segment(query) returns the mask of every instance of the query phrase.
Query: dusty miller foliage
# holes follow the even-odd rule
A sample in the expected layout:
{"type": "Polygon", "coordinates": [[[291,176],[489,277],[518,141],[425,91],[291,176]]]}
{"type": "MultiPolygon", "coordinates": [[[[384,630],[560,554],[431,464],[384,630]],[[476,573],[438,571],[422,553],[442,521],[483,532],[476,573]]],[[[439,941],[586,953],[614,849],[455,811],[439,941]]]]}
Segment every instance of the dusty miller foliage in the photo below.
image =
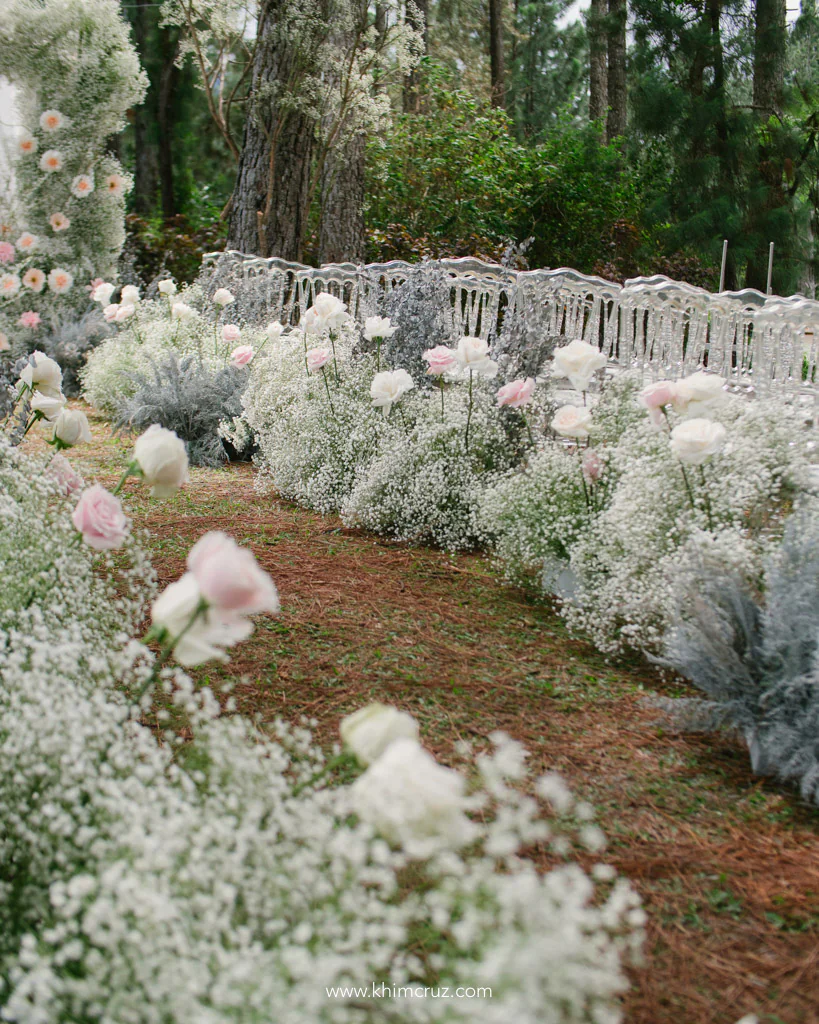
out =
{"type": "Polygon", "coordinates": [[[794,516],[786,527],[781,547],[766,563],[764,602],[736,577],[713,572],[698,581],[698,592],[691,615],[670,634],[664,663],[688,677],[708,698],[698,701],[666,702],[665,706],[681,724],[701,730],[733,729],[746,736],[755,773],[798,784],[803,797],[819,803],[819,509],[815,506],[794,516]]]}
{"type": "Polygon", "coordinates": [[[186,442],[190,461],[194,465],[214,467],[223,463],[228,457],[219,429],[220,421],[238,416],[242,409],[241,396],[247,382],[247,370],[227,365],[219,369],[211,369],[195,356],[181,357],[170,353],[162,363],[153,363],[151,371],[132,374],[136,389],[132,397],[122,398],[114,422],[117,429],[130,428],[138,433],[155,423],[174,431],[186,442]]]}
{"type": "Polygon", "coordinates": [[[451,281],[438,263],[427,263],[413,269],[405,281],[386,296],[383,303],[383,314],[399,327],[394,336],[382,345],[382,359],[391,368],[405,368],[417,382],[429,382],[422,356],[423,351],[441,345],[451,345],[455,339],[452,317],[451,281]]]}
{"type": "Polygon", "coordinates": [[[561,335],[544,335],[541,327],[521,311],[515,310],[504,318],[499,336],[493,346],[493,357],[499,362],[500,374],[505,380],[511,380],[521,377],[537,377],[546,373],[548,369],[548,364],[556,348],[565,346],[575,339],[561,335]]]}
{"type": "Polygon", "coordinates": [[[97,308],[93,308],[77,320],[69,319],[62,322],[55,322],[50,332],[38,340],[39,349],[58,362],[63,372],[62,383],[63,393],[70,398],[78,397],[82,391],[80,374],[85,365],[86,355],[104,340],[114,334],[113,328],[104,321],[101,310],[97,308]]]}

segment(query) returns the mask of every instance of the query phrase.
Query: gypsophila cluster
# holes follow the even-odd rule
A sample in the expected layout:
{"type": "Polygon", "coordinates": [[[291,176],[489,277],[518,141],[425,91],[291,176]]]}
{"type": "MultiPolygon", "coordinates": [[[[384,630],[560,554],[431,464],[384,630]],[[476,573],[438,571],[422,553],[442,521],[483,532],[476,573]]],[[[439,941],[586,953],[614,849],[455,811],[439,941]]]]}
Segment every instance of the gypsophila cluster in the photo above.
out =
{"type": "Polygon", "coordinates": [[[474,386],[468,451],[465,446],[466,427],[469,414],[469,398],[464,386],[453,387],[445,393],[443,418],[439,398],[433,391],[420,394],[408,402],[403,421],[399,420],[389,442],[382,444],[374,460],[359,473],[357,483],[342,505],[342,519],[350,525],[361,526],[394,539],[419,544],[434,544],[453,551],[472,548],[478,545],[481,535],[477,520],[478,505],[486,480],[516,462],[524,442],[519,424],[507,423],[498,410],[493,389],[485,385],[474,386]]]}
{"type": "MultiPolygon", "coordinates": [[[[95,407],[114,417],[145,382],[154,378],[157,368],[186,357],[192,358],[210,378],[229,368],[243,368],[276,342],[282,325],[272,324],[263,329],[249,327],[232,312],[233,298],[225,288],[215,294],[224,301],[208,301],[197,284],[178,292],[175,283],[169,279],[159,282],[157,299],[144,299],[133,285],[121,290],[119,302],[113,301],[117,290],[110,284],[102,282],[94,292],[95,301],[102,307],[104,319],[115,327],[116,333],[89,356],[82,378],[85,397],[95,407]]],[[[216,425],[220,419],[237,414],[231,399],[220,412],[214,411],[213,445],[218,443],[216,425]]],[[[188,413],[180,407],[179,418],[188,413]]]]}
{"type": "MultiPolygon", "coordinates": [[[[455,770],[438,764],[419,744],[417,724],[392,709],[366,709],[341,729],[345,747],[329,763],[304,724],[261,726],[221,714],[215,697],[176,669],[157,672],[151,653],[121,630],[135,625],[140,594],[108,610],[125,581],[119,560],[88,572],[89,549],[71,542],[64,472],[54,484],[42,462],[3,448],[0,463],[12,525],[4,565],[18,553],[21,568],[3,594],[0,655],[0,805],[4,825],[0,853],[0,1001],[4,1019],[21,1023],[120,1019],[137,1023],[369,1022],[384,1014],[419,1021],[541,1021],[545,1014],[570,1022],[618,1021],[624,961],[639,950],[646,917],[632,888],[601,860],[605,839],[588,806],[575,803],[562,781],[550,775],[536,782],[540,800],[528,795],[525,750],[501,734],[492,737],[493,748],[455,770]],[[358,997],[341,988],[368,985],[491,988],[491,998],[358,997]],[[334,766],[356,758],[366,768],[351,785],[334,785],[334,766]],[[550,847],[556,865],[543,873],[522,855],[531,844],[550,847]],[[591,852],[600,863],[587,875],[571,858],[576,846],[591,852]],[[29,570],[42,557],[53,558],[47,578],[29,570]],[[151,686],[159,690],[151,719],[156,731],[141,723],[152,704],[151,686]],[[171,723],[186,723],[186,739],[171,723]]],[[[209,602],[242,601],[247,611],[277,608],[275,590],[246,553],[223,535],[209,534],[190,551],[187,574],[162,595],[191,577],[209,602]]],[[[149,472],[148,451],[134,451],[149,472]]]]}
{"type": "Polygon", "coordinates": [[[250,383],[244,394],[245,419],[259,441],[260,486],[271,486],[282,495],[321,512],[337,512],[359,477],[389,438],[401,428],[399,412],[387,417],[372,404],[368,389],[377,369],[373,357],[354,358],[352,350],[356,339],[352,331],[339,328],[334,351],[329,339],[295,330],[282,337],[278,345],[268,350],[268,358],[252,366],[250,383]]]}
{"type": "Polygon", "coordinates": [[[607,463],[616,481],[610,499],[570,553],[570,567],[576,583],[576,594],[564,605],[569,624],[588,633],[604,651],[628,646],[657,651],[672,619],[685,583],[712,566],[732,571],[750,583],[759,576],[763,552],[778,540],[792,497],[808,484],[809,437],[798,411],[776,400],[747,402],[736,397],[714,412],[713,420],[691,419],[688,424],[710,423],[724,430],[724,445],[701,463],[683,463],[672,448],[672,432],[685,421],[671,411],[668,423],[656,428],[647,420],[626,432],[607,452],[607,463]]]}
{"type": "Polygon", "coordinates": [[[116,160],[106,153],[107,141],[124,127],[126,111],[141,99],[147,83],[115,0],[9,0],[0,11],[0,71],[15,84],[24,132],[14,140],[18,223],[4,225],[0,245],[0,329],[18,355],[38,347],[38,333],[51,321],[65,320],[70,312],[85,309],[94,280],[113,274],[124,239],[124,200],[132,182],[116,160]]]}

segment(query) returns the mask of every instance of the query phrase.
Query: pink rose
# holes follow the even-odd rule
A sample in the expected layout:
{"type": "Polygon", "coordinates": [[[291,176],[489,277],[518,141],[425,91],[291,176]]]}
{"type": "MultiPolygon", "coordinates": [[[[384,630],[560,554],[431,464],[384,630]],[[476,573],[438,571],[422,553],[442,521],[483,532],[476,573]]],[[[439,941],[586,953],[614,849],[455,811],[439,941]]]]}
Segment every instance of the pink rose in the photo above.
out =
{"type": "MultiPolygon", "coordinates": [[[[119,323],[129,319],[133,316],[136,310],[135,306],[131,304],[119,304],[113,317],[114,322],[119,323]]],[[[104,316],[107,311],[110,307],[105,307],[104,316]]]]}
{"type": "Polygon", "coordinates": [[[237,367],[241,367],[245,366],[253,359],[254,353],[253,347],[248,345],[238,347],[231,352],[230,358],[233,365],[237,367]]]}
{"type": "Polygon", "coordinates": [[[41,317],[34,311],[26,311],[19,317],[19,323],[21,326],[34,329],[41,324],[41,317]]]}
{"type": "Polygon", "coordinates": [[[227,324],[222,327],[221,335],[224,341],[228,343],[235,343],[240,339],[241,333],[240,327],[235,324],[227,324]]]}
{"type": "Polygon", "coordinates": [[[672,403],[676,396],[676,387],[673,381],[664,380],[648,385],[638,394],[638,402],[650,411],[659,410],[672,403]]]}
{"type": "Polygon", "coordinates": [[[74,469],[69,460],[60,454],[55,454],[46,470],[46,475],[56,483],[65,496],[70,496],[83,488],[84,480],[74,469]]]}
{"type": "Polygon", "coordinates": [[[128,521],[123,512],[120,500],[100,485],[95,484],[83,492],[72,514],[72,520],[77,530],[81,532],[85,543],[95,550],[109,550],[121,547],[128,534],[129,526],[128,521]]]}
{"type": "Polygon", "coordinates": [[[0,242],[0,263],[14,263],[16,252],[14,245],[8,242],[2,241],[4,242],[0,242]]]}
{"type": "Polygon", "coordinates": [[[113,303],[106,306],[103,311],[104,320],[109,323],[115,321],[118,312],[121,306],[117,303],[113,303]]]}
{"type": "Polygon", "coordinates": [[[234,539],[222,532],[214,531],[204,535],[189,552],[187,560],[188,567],[195,578],[203,597],[220,611],[244,615],[251,615],[265,612],[276,613],[280,607],[277,590],[272,580],[258,565],[252,552],[239,546],[234,539]]]}
{"type": "Polygon", "coordinates": [[[86,290],[92,295],[98,286],[105,283],[104,279],[100,278],[94,278],[88,286],[86,286],[86,290]]]}
{"type": "Polygon", "coordinates": [[[594,449],[588,449],[584,454],[582,462],[582,472],[585,479],[588,483],[593,484],[599,480],[604,470],[604,462],[594,449]]]}
{"type": "Polygon", "coordinates": [[[422,357],[428,364],[427,375],[442,375],[453,370],[456,364],[456,353],[451,349],[443,345],[439,345],[432,349],[423,352],[422,357]]]}
{"type": "Polygon", "coordinates": [[[535,380],[531,377],[524,379],[517,379],[500,388],[497,394],[497,402],[499,407],[506,406],[517,409],[523,407],[531,400],[535,387],[535,380]]]}
{"type": "Polygon", "coordinates": [[[314,372],[323,367],[330,359],[332,354],[330,348],[314,348],[307,351],[306,356],[307,366],[310,371],[314,372]]]}

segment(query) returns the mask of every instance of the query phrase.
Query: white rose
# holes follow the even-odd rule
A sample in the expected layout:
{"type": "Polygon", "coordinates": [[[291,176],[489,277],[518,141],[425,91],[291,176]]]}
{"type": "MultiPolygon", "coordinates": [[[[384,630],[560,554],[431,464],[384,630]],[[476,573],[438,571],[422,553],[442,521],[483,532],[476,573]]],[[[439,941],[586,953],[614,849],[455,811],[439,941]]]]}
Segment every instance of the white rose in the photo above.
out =
{"type": "Polygon", "coordinates": [[[304,332],[308,335],[317,335],[322,333],[326,326],[325,322],[318,314],[315,307],[310,307],[305,313],[301,321],[301,326],[304,332]]]}
{"type": "Polygon", "coordinates": [[[135,306],[140,300],[140,291],[138,287],[133,285],[127,285],[122,288],[120,304],[124,306],[135,306]]]}
{"type": "Polygon", "coordinates": [[[383,340],[391,338],[399,328],[391,325],[391,321],[389,317],[383,317],[374,316],[366,319],[364,326],[364,339],[371,341],[379,338],[383,340]]]}
{"type": "Polygon", "coordinates": [[[66,400],[63,395],[55,396],[36,391],[31,398],[31,408],[33,412],[38,412],[47,420],[52,420],[59,416],[65,406],[66,400]]]}
{"type": "Polygon", "coordinates": [[[388,414],[393,404],[400,400],[403,395],[415,386],[413,379],[407,371],[403,369],[392,371],[383,371],[375,375],[371,385],[370,393],[373,406],[384,410],[384,415],[388,414]]]}
{"type": "Polygon", "coordinates": [[[162,294],[170,297],[176,294],[177,288],[175,282],[171,279],[165,279],[157,283],[158,291],[162,294]]]}
{"type": "Polygon", "coordinates": [[[402,737],[418,741],[419,727],[414,718],[407,713],[379,702],[375,702],[342,719],[340,726],[340,735],[343,743],[355,756],[362,765],[368,766],[378,758],[392,742],[402,737]]]}
{"type": "Polygon", "coordinates": [[[20,375],[20,380],[32,390],[37,390],[52,397],[61,396],[62,372],[58,363],[40,351],[34,351],[30,357],[30,361],[23,369],[20,375]]]}
{"type": "Polygon", "coordinates": [[[578,339],[561,348],[557,349],[554,354],[552,368],[556,376],[568,378],[573,388],[580,391],[586,391],[595,372],[607,365],[607,357],[596,347],[588,344],[578,339]]]}
{"type": "Polygon", "coordinates": [[[588,437],[592,426],[592,417],[588,409],[570,405],[566,405],[557,410],[551,422],[551,426],[554,431],[562,436],[580,439],[588,437]]]}
{"type": "Polygon", "coordinates": [[[342,317],[346,319],[346,305],[343,301],[327,292],[322,292],[316,296],[313,305],[317,315],[329,323],[335,318],[342,317]]]}
{"type": "Polygon", "coordinates": [[[151,488],[151,495],[155,497],[167,497],[173,495],[188,479],[188,456],[183,442],[174,432],[153,424],[146,432],[137,439],[134,449],[134,458],[143,474],[145,481],[151,488]]]}
{"type": "Polygon", "coordinates": [[[92,296],[92,300],[99,303],[103,306],[107,306],[110,302],[111,297],[115,289],[115,285],[107,282],[103,282],[94,289],[92,296]]]}
{"type": "Polygon", "coordinates": [[[216,304],[223,307],[235,301],[234,295],[227,288],[219,288],[214,293],[212,301],[216,304]]]}
{"type": "Polygon", "coordinates": [[[192,667],[214,659],[227,660],[223,648],[232,646],[248,637],[253,631],[252,622],[239,616],[224,613],[212,608],[205,608],[203,597],[193,573],[187,572],[177,581],[169,585],[152,604],[151,615],[153,627],[166,629],[170,638],[177,638],[173,653],[182,666],[192,667]]]}
{"type": "Polygon", "coordinates": [[[498,370],[498,365],[489,356],[489,346],[487,342],[477,337],[464,336],[459,340],[456,350],[456,358],[459,368],[464,372],[468,371],[490,379],[496,377],[498,370]]]}
{"type": "Polygon", "coordinates": [[[64,445],[71,446],[92,441],[92,435],[86,415],[79,410],[64,409],[54,421],[54,439],[61,441],[64,445]]]}
{"type": "Polygon", "coordinates": [[[439,765],[415,740],[408,737],[400,737],[394,740],[349,789],[350,807],[362,821],[371,825],[389,841],[404,846],[408,853],[425,856],[437,848],[462,846],[475,836],[475,828],[465,815],[468,804],[465,794],[465,779],[457,772],[439,765]]]}
{"type": "Polygon", "coordinates": [[[116,303],[106,305],[103,311],[103,315],[106,322],[114,322],[121,307],[116,303]]]}
{"type": "Polygon", "coordinates": [[[196,316],[196,311],[191,307],[181,302],[177,302],[172,305],[171,310],[171,316],[172,318],[183,322],[191,319],[196,316]]]}
{"type": "Polygon", "coordinates": [[[268,325],[265,332],[268,338],[275,343],[275,342],[279,340],[285,331],[285,327],[278,320],[268,325]]]}
{"type": "Polygon", "coordinates": [[[677,382],[675,386],[674,405],[675,411],[691,418],[706,417],[725,403],[727,395],[723,389],[726,382],[723,377],[703,371],[699,371],[677,382]]]}
{"type": "Polygon", "coordinates": [[[721,449],[725,443],[727,435],[725,428],[720,424],[705,418],[688,419],[679,424],[671,431],[670,444],[672,450],[682,462],[693,465],[700,465],[721,449]]]}

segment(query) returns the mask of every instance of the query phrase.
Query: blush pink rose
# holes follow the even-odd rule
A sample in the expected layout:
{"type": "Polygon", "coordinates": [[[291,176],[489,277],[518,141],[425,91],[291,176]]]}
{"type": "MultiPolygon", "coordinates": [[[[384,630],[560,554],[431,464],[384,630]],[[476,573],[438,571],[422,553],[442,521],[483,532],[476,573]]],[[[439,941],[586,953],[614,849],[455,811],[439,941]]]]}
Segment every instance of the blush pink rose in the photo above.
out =
{"type": "Polygon", "coordinates": [[[119,499],[100,485],[96,484],[83,492],[72,514],[72,521],[86,543],[95,550],[109,550],[121,547],[128,534],[129,525],[119,499]]]}
{"type": "Polygon", "coordinates": [[[422,357],[428,364],[427,374],[439,376],[451,371],[455,368],[457,360],[455,351],[443,345],[439,345],[432,349],[423,352],[422,357]]]}
{"type": "Polygon", "coordinates": [[[241,330],[239,326],[235,324],[227,324],[222,327],[221,335],[224,341],[228,343],[236,343],[240,338],[241,334],[241,330]]]}
{"type": "Polygon", "coordinates": [[[8,242],[2,241],[4,242],[0,242],[0,263],[14,263],[16,252],[14,245],[8,242]]]}
{"type": "Polygon", "coordinates": [[[213,531],[204,535],[189,552],[187,561],[188,567],[195,578],[203,597],[213,606],[224,612],[242,615],[278,612],[280,607],[277,590],[272,580],[258,565],[252,552],[239,546],[233,538],[220,531],[213,531]]]}
{"type": "Polygon", "coordinates": [[[78,492],[84,487],[83,477],[75,471],[69,460],[60,454],[56,454],[50,462],[46,470],[46,475],[56,483],[64,495],[69,496],[78,492]]]}
{"type": "Polygon", "coordinates": [[[589,449],[584,454],[582,462],[582,472],[585,479],[588,483],[595,484],[600,478],[604,470],[604,462],[594,449],[589,449]]]}
{"type": "Polygon", "coordinates": [[[245,366],[253,359],[254,353],[253,347],[248,345],[238,347],[231,352],[230,358],[233,365],[237,367],[241,367],[245,366]]]}
{"type": "Polygon", "coordinates": [[[649,385],[638,394],[638,402],[650,411],[659,410],[673,403],[677,393],[675,383],[664,379],[649,385]]]}
{"type": "Polygon", "coordinates": [[[34,329],[41,324],[41,317],[34,311],[26,311],[19,317],[19,323],[21,326],[34,329]]]}
{"type": "Polygon", "coordinates": [[[306,356],[307,366],[310,371],[314,372],[323,367],[330,359],[332,354],[330,348],[314,348],[307,351],[306,356]]]}
{"type": "Polygon", "coordinates": [[[535,387],[535,380],[531,377],[524,379],[517,379],[501,387],[497,394],[497,402],[499,407],[506,406],[517,409],[523,407],[531,401],[535,387]]]}

